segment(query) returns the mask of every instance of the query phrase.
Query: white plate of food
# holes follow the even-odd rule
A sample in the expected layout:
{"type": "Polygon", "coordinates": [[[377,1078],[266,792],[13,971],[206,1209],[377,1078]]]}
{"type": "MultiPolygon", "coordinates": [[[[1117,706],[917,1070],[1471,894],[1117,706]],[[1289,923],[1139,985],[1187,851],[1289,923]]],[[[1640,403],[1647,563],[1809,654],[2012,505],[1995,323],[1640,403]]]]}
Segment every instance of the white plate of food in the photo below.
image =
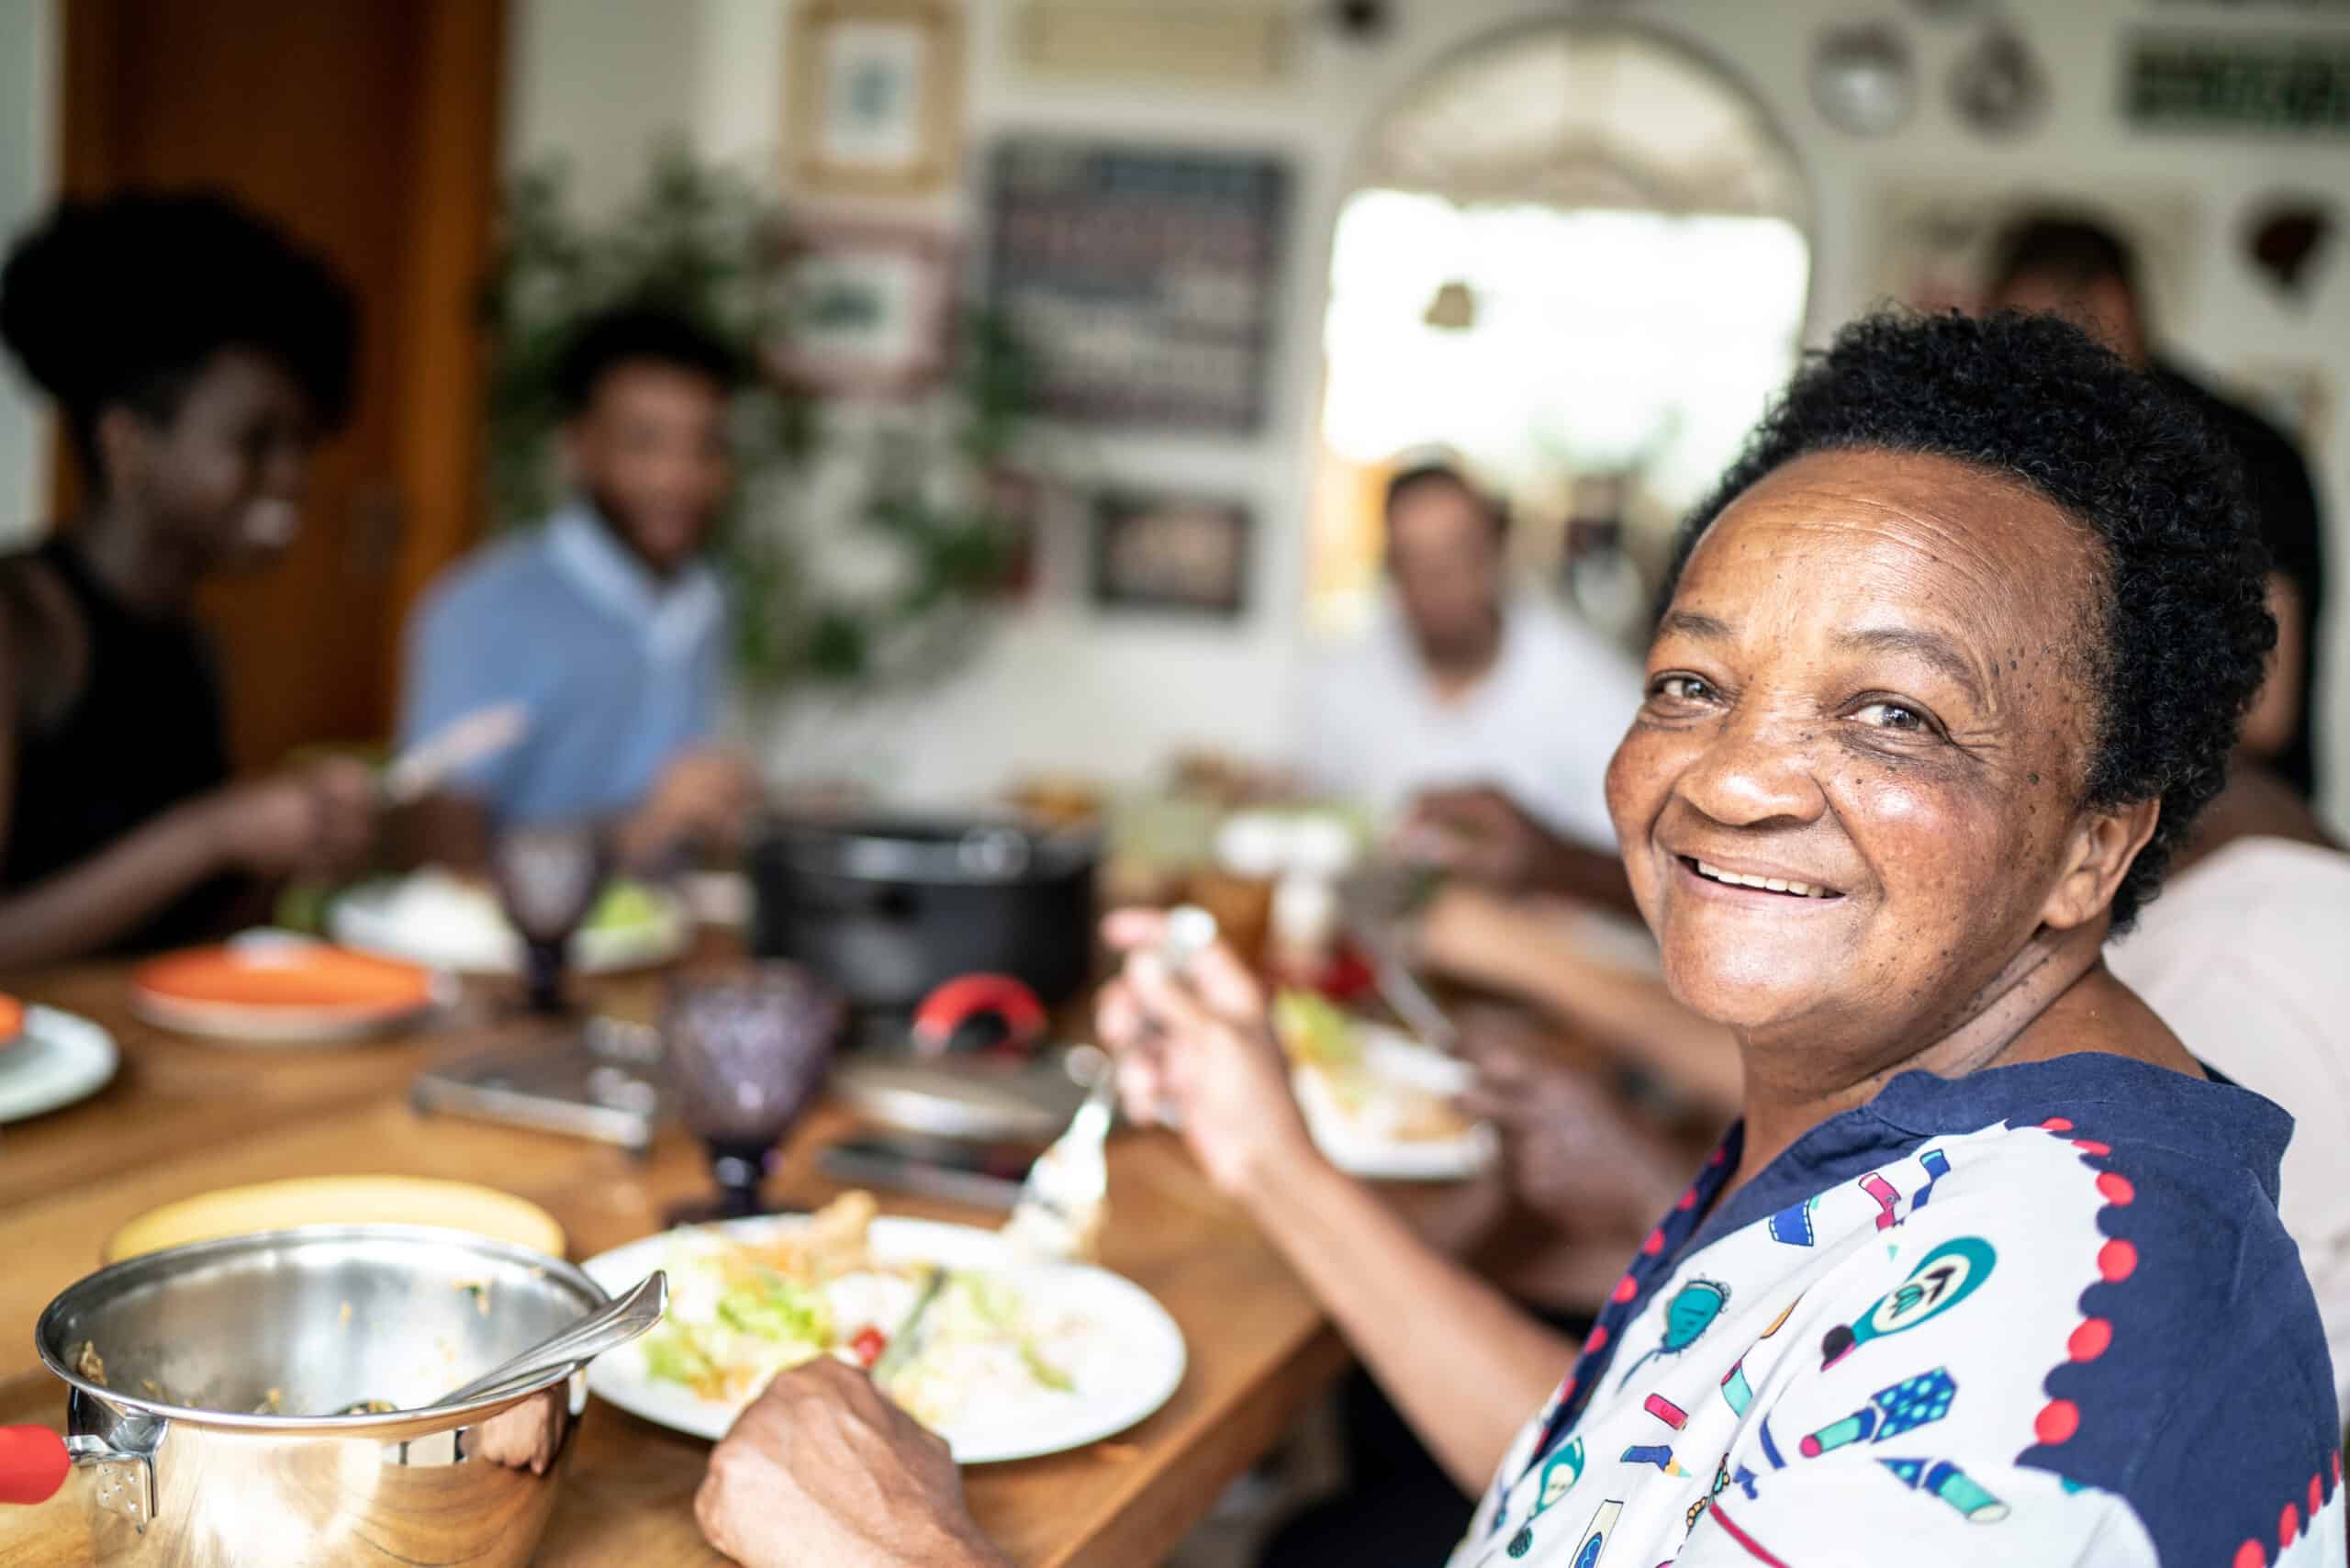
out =
{"type": "Polygon", "coordinates": [[[588,1260],[584,1270],[610,1293],[628,1289],[656,1267],[668,1271],[670,1299],[666,1321],[641,1340],[590,1363],[588,1386],[601,1398],[644,1419],[705,1439],[719,1439],[774,1373],[827,1353],[866,1365],[885,1355],[933,1270],[945,1270],[945,1282],[921,1320],[912,1353],[884,1373],[883,1391],[949,1442],[958,1463],[991,1463],[1065,1451],[1119,1433],[1155,1413],[1174,1393],[1185,1373],[1186,1350],[1181,1329],[1151,1296],[1129,1281],[1095,1267],[1035,1263],[1013,1254],[995,1231],[875,1215],[871,1197],[852,1193],[815,1215],[748,1219],[663,1233],[588,1260]]]}
{"type": "MultiPolygon", "coordinates": [[[[365,883],[337,899],[328,924],[333,939],[345,946],[459,974],[508,975],[522,971],[524,946],[489,884],[431,868],[405,878],[365,883]]],[[[605,973],[649,968],[671,961],[684,951],[692,935],[692,922],[678,900],[661,888],[623,879],[608,885],[572,942],[572,964],[579,973],[605,973]]]]}
{"type": "Polygon", "coordinates": [[[22,1008],[21,1024],[0,1049],[0,1124],[21,1121],[68,1106],[96,1093],[111,1081],[118,1068],[119,1052],[108,1031],[84,1018],[44,1006],[33,1005],[22,1008]]]}
{"type": "Polygon", "coordinates": [[[1462,1112],[1456,1101],[1474,1081],[1472,1067],[1383,1025],[1348,1015],[1310,992],[1282,992],[1274,1004],[1275,1029],[1291,1061],[1293,1092],[1316,1143],[1334,1164],[1352,1174],[1378,1181],[1464,1181],[1488,1169],[1499,1151],[1494,1129],[1462,1112]]]}

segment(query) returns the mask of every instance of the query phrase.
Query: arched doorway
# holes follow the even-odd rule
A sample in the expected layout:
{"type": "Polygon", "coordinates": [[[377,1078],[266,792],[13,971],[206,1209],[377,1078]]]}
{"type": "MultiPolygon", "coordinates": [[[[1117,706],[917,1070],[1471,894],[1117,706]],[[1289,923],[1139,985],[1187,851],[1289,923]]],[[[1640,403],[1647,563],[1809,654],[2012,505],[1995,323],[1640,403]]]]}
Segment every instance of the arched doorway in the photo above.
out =
{"type": "Polygon", "coordinates": [[[1809,274],[1808,193],[1792,151],[1746,90],[1719,67],[1651,28],[1616,20],[1570,20],[1525,26],[1476,42],[1430,70],[1372,125],[1334,232],[1308,573],[1308,623],[1327,633],[1360,623],[1379,595],[1379,492],[1398,457],[1436,446],[1456,453],[1514,502],[1528,570],[1554,574],[1595,618],[1629,636],[1673,521],[1724,466],[1797,353],[1809,274]]]}

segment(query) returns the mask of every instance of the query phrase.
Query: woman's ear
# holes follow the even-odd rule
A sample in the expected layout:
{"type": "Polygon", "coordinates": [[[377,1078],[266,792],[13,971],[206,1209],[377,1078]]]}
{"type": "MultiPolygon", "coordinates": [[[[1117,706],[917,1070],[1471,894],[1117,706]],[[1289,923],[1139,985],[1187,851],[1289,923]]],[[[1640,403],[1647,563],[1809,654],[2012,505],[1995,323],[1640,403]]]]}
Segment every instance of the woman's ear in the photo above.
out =
{"type": "Polygon", "coordinates": [[[2122,879],[2151,836],[2160,816],[2160,798],[2156,797],[2119,807],[2084,810],[2076,819],[2066,845],[2065,865],[2041,912],[2042,923],[2054,930],[2071,930],[2096,917],[2109,906],[2122,879]]]}

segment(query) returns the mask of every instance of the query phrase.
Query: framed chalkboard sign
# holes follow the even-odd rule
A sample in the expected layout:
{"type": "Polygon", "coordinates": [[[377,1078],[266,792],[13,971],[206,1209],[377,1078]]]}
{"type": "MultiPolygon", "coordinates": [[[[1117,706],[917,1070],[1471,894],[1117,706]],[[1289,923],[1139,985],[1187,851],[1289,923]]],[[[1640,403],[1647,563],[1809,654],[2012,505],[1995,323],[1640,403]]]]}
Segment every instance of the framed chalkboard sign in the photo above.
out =
{"type": "Polygon", "coordinates": [[[1240,615],[1247,601],[1251,514],[1245,504],[1214,498],[1113,489],[1095,497],[1092,587],[1094,602],[1104,609],[1233,619],[1240,615]]]}
{"type": "Polygon", "coordinates": [[[2132,39],[2122,76],[2123,115],[2135,127],[2145,129],[2286,132],[2306,134],[2350,135],[2350,37],[2195,32],[2162,29],[2143,31],[2132,39]]]}
{"type": "Polygon", "coordinates": [[[990,161],[990,302],[1039,362],[1038,411],[1046,417],[1088,424],[1246,435],[1260,427],[1289,182],[1286,167],[1272,156],[1125,147],[1052,138],[1019,137],[999,143],[990,161]]]}

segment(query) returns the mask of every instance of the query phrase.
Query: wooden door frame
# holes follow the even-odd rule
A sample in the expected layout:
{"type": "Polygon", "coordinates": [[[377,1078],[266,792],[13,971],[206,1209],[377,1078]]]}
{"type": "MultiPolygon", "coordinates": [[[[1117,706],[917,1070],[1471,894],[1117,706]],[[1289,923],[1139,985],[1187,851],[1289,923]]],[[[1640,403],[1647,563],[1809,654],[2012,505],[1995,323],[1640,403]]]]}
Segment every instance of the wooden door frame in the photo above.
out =
{"type": "Polygon", "coordinates": [[[480,539],[486,521],[487,340],[481,301],[494,251],[501,154],[501,84],[506,11],[505,0],[423,0],[430,5],[421,72],[423,92],[409,213],[410,254],[399,327],[410,364],[401,382],[397,449],[405,510],[392,580],[395,613],[386,619],[386,668],[399,671],[402,628],[409,608],[439,571],[480,539]]]}
{"type": "MultiPolygon", "coordinates": [[[[390,581],[393,602],[379,658],[397,676],[402,628],[408,610],[436,573],[479,540],[485,524],[486,345],[479,300],[492,259],[501,160],[501,106],[507,5],[501,0],[414,0],[423,15],[416,138],[405,204],[408,254],[400,299],[379,341],[397,342],[402,363],[394,422],[401,522],[390,581]]],[[[57,0],[62,21],[59,153],[59,188],[68,196],[100,195],[117,184],[121,156],[111,142],[108,96],[115,44],[140,0],[57,0]]],[[[62,428],[52,435],[51,516],[69,519],[81,499],[73,461],[62,428]]]]}

